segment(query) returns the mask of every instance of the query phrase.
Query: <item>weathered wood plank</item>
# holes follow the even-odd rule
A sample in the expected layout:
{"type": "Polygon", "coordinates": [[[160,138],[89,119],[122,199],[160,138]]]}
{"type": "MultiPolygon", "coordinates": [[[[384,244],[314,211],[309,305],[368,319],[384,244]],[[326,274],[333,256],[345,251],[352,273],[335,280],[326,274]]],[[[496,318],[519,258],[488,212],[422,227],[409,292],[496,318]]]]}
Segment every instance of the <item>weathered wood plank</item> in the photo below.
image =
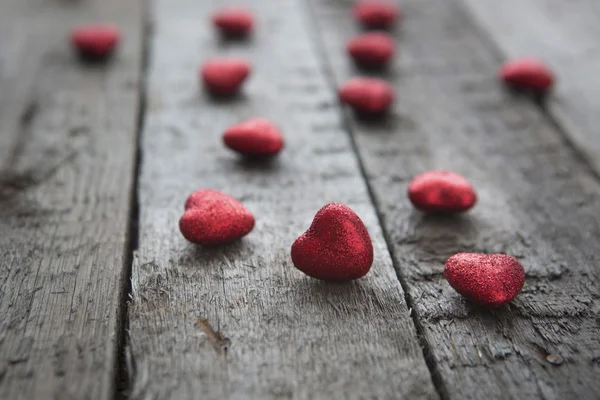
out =
{"type": "Polygon", "coordinates": [[[538,57],[547,62],[556,73],[558,81],[553,94],[548,98],[547,109],[564,130],[572,142],[594,167],[600,173],[600,132],[596,118],[600,105],[600,40],[600,3],[594,0],[534,0],[525,2],[513,0],[499,2],[491,0],[461,0],[466,4],[490,38],[508,58],[531,55],[538,57]]]}
{"type": "Polygon", "coordinates": [[[136,148],[136,125],[141,61],[142,1],[98,0],[82,2],[13,0],[0,3],[0,128],[1,132],[0,195],[0,399],[108,399],[114,396],[118,323],[120,316],[120,290],[123,285],[123,270],[129,249],[127,244],[136,148]],[[104,68],[80,65],[67,43],[68,31],[74,23],[98,21],[113,21],[123,29],[124,42],[113,62],[104,68]]]}
{"type": "MultiPolygon", "coordinates": [[[[600,226],[600,186],[577,155],[564,145],[561,135],[529,101],[509,95],[495,80],[499,60],[468,14],[455,2],[444,0],[404,0],[405,22],[394,34],[399,44],[399,58],[385,75],[397,88],[397,105],[388,119],[380,122],[362,122],[350,116],[349,123],[388,236],[393,255],[422,329],[446,398],[452,399],[595,398],[600,389],[600,287],[598,263],[600,226]],[[470,305],[450,288],[443,276],[443,265],[448,256],[460,251],[503,252],[519,257],[527,271],[525,291],[509,306],[490,312],[470,305]],[[437,168],[451,169],[468,177],[478,190],[479,204],[466,216],[441,218],[415,213],[405,194],[409,180],[419,172],[437,168]],[[558,367],[545,360],[548,354],[560,354],[565,362],[558,367]]],[[[357,73],[344,53],[344,42],[359,30],[350,17],[351,0],[311,0],[336,84],[357,73]]]]}
{"type": "Polygon", "coordinates": [[[210,14],[222,1],[158,0],[154,12],[156,20],[149,79],[148,110],[143,137],[143,160],[140,187],[140,245],[133,271],[134,300],[130,309],[131,354],[135,377],[133,398],[159,399],[392,398],[437,398],[387,249],[338,108],[336,98],[326,81],[306,24],[306,7],[296,0],[255,0],[251,4],[259,19],[258,33],[247,43],[220,43],[208,22],[210,14]],[[367,277],[351,284],[326,284],[303,275],[293,267],[290,257],[291,243],[309,226],[316,211],[330,200],[346,203],[363,218],[372,236],[376,254],[374,267],[367,277]],[[188,244],[177,229],[186,196],[197,188],[216,188],[241,199],[258,218],[254,232],[237,244],[215,251],[188,244]],[[269,117],[281,127],[286,139],[286,148],[277,160],[267,164],[241,162],[221,144],[221,132],[228,126],[251,116],[269,117]],[[198,91],[197,72],[200,61],[216,55],[241,55],[252,62],[255,70],[242,96],[230,102],[214,102],[198,91]],[[207,328],[194,325],[199,317],[229,340],[212,340],[207,328]]]}

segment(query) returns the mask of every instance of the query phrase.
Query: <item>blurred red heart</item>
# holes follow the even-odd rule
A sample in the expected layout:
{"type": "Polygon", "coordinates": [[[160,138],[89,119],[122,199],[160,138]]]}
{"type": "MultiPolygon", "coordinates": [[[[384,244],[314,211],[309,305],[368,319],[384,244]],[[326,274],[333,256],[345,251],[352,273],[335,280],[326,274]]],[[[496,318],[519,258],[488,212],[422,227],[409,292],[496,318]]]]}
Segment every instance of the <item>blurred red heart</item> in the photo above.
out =
{"type": "Polygon", "coordinates": [[[252,31],[254,24],[254,17],[250,11],[242,7],[227,7],[216,12],[212,17],[213,24],[221,31],[221,33],[227,36],[244,36],[248,34],[252,31]]]}
{"type": "Polygon", "coordinates": [[[523,287],[525,279],[525,272],[518,260],[511,256],[502,254],[496,254],[458,253],[449,258],[445,264],[444,273],[450,285],[459,293],[474,303],[491,308],[497,308],[509,302],[516,297],[523,287]]]}
{"type": "Polygon", "coordinates": [[[554,82],[554,75],[550,69],[542,62],[534,58],[522,58],[506,62],[501,68],[499,72],[500,79],[510,86],[520,89],[529,90],[533,92],[540,93],[545,92],[553,86],[554,82]]]}
{"type": "Polygon", "coordinates": [[[408,194],[410,200],[416,208],[422,211],[436,213],[456,213],[466,211],[476,204],[477,197],[472,185],[462,176],[449,171],[439,170],[425,172],[417,176],[409,183],[408,194]]]}
{"type": "Polygon", "coordinates": [[[380,0],[363,0],[356,3],[353,9],[355,19],[365,27],[370,28],[388,28],[393,25],[401,16],[400,10],[392,1],[380,0]]]}
{"type": "Polygon", "coordinates": [[[238,91],[243,83],[250,73],[251,68],[248,62],[243,59],[237,58],[232,58],[228,59],[211,59],[204,63],[202,67],[201,74],[205,85],[212,93],[227,96],[232,95],[238,91]]]}
{"type": "Polygon", "coordinates": [[[338,203],[329,203],[320,209],[315,216],[310,228],[293,243],[291,251],[292,260],[296,268],[308,275],[318,279],[334,281],[344,281],[357,279],[362,277],[368,273],[373,263],[373,248],[370,236],[364,224],[355,212],[345,205],[338,203]]]}
{"type": "Polygon", "coordinates": [[[180,231],[188,241],[205,246],[216,246],[226,244],[239,239],[246,235],[253,229],[255,222],[254,216],[241,202],[219,191],[210,189],[202,189],[192,193],[185,202],[185,211],[179,222],[180,231]]]}
{"type": "Polygon", "coordinates": [[[227,129],[223,136],[224,143],[233,150],[243,155],[250,156],[271,156],[276,154],[283,148],[283,138],[280,132],[276,126],[268,120],[264,118],[254,118],[232,126],[227,129]]]}
{"type": "Polygon", "coordinates": [[[360,113],[373,114],[379,114],[388,110],[394,99],[394,92],[392,87],[386,82],[382,80],[373,78],[352,78],[345,83],[339,90],[339,96],[342,102],[348,104],[356,111],[360,113]]]}
{"type": "Polygon", "coordinates": [[[108,24],[90,24],[81,26],[74,28],[71,32],[71,43],[75,49],[82,58],[89,59],[103,60],[110,56],[120,40],[120,32],[115,26],[108,24]]]}
{"type": "Polygon", "coordinates": [[[395,46],[393,40],[390,35],[382,32],[373,32],[359,35],[349,41],[347,47],[349,53],[358,65],[369,67],[380,67],[386,64],[390,59],[394,53],[395,46]]]}

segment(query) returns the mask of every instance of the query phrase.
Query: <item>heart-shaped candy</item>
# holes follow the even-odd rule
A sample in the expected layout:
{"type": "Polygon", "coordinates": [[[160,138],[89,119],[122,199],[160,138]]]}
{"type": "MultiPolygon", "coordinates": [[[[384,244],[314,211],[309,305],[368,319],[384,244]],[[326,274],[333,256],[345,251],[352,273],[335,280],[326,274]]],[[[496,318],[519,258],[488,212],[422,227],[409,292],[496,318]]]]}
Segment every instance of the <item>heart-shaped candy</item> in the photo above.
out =
{"type": "Polygon", "coordinates": [[[283,148],[283,138],[280,132],[276,126],[268,120],[264,118],[255,118],[230,127],[224,132],[223,139],[225,144],[233,150],[243,155],[256,157],[265,156],[271,156],[276,154],[283,148]]]}
{"type": "Polygon", "coordinates": [[[180,230],[184,237],[191,242],[206,246],[216,246],[226,244],[239,239],[246,235],[253,229],[255,222],[254,216],[244,205],[234,198],[216,190],[208,189],[202,189],[192,193],[185,202],[185,211],[179,222],[180,230]]]}
{"type": "Polygon", "coordinates": [[[354,18],[366,28],[388,28],[395,24],[396,20],[400,18],[401,14],[399,8],[390,0],[361,0],[353,8],[354,18]]]}
{"type": "Polygon", "coordinates": [[[554,85],[554,75],[550,69],[542,62],[534,58],[522,58],[506,62],[501,68],[499,72],[499,77],[507,84],[517,89],[526,90],[536,93],[544,93],[554,85]]]}
{"type": "Polygon", "coordinates": [[[386,82],[382,80],[373,78],[352,78],[345,83],[339,90],[339,96],[342,102],[348,104],[358,113],[371,114],[380,114],[388,110],[394,99],[394,92],[392,87],[386,82]]]}
{"type": "Polygon", "coordinates": [[[409,183],[408,194],[410,200],[416,208],[424,212],[439,213],[455,213],[467,211],[476,203],[477,197],[472,185],[462,176],[449,171],[439,170],[425,172],[417,176],[409,183]]]}
{"type": "Polygon", "coordinates": [[[347,45],[347,50],[357,64],[366,67],[382,67],[388,62],[394,53],[395,46],[392,38],[388,34],[381,32],[371,32],[362,34],[350,40],[347,45]]]}
{"type": "Polygon", "coordinates": [[[525,279],[525,272],[518,260],[511,256],[502,254],[458,253],[449,258],[445,264],[444,273],[450,285],[459,293],[474,303],[491,308],[497,308],[509,302],[516,297],[523,287],[525,279]]]}
{"type": "Polygon", "coordinates": [[[83,25],[75,28],[70,32],[71,43],[82,59],[93,61],[99,61],[104,60],[110,56],[120,39],[120,31],[112,25],[108,24],[93,24],[89,25],[83,25]]]}
{"type": "Polygon", "coordinates": [[[370,236],[364,224],[355,212],[345,205],[338,203],[329,203],[320,209],[315,216],[310,228],[293,243],[291,251],[292,260],[296,268],[310,276],[319,279],[333,281],[344,281],[357,279],[362,277],[368,273],[373,263],[373,248],[370,236]]]}
{"type": "Polygon", "coordinates": [[[250,11],[242,7],[227,7],[216,12],[212,17],[213,24],[218,28],[223,35],[230,37],[239,37],[248,35],[252,31],[254,24],[254,17],[250,11]]]}
{"type": "Polygon", "coordinates": [[[236,93],[250,73],[251,68],[248,62],[243,59],[237,58],[227,58],[223,59],[212,59],[205,62],[202,67],[201,74],[203,80],[206,87],[214,94],[225,96],[229,96],[236,93]]]}

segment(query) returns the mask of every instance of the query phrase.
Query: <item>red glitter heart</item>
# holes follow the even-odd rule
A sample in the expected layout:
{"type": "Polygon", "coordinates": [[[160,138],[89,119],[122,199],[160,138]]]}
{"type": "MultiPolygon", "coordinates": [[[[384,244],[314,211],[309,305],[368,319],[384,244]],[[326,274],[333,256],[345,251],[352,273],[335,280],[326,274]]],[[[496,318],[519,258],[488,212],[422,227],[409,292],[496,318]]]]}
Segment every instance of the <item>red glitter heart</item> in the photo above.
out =
{"type": "Polygon", "coordinates": [[[337,203],[329,203],[318,211],[309,229],[293,243],[291,251],[292,260],[296,268],[308,275],[318,279],[334,281],[344,281],[357,279],[362,277],[368,273],[373,263],[373,248],[370,236],[364,224],[355,212],[345,205],[337,203]]]}
{"type": "Polygon", "coordinates": [[[72,30],[70,36],[72,45],[82,58],[97,60],[102,60],[109,57],[120,40],[120,31],[115,27],[108,24],[92,24],[79,26],[72,30]]]}
{"type": "Polygon", "coordinates": [[[360,35],[350,40],[347,46],[347,50],[357,64],[367,67],[382,67],[388,62],[394,53],[395,49],[394,41],[389,35],[382,32],[373,32],[360,35]]]}
{"type": "Polygon", "coordinates": [[[374,0],[363,0],[356,4],[353,9],[355,19],[365,27],[370,28],[387,28],[395,24],[395,22],[402,16],[399,9],[392,1],[374,0]]]}
{"type": "Polygon", "coordinates": [[[280,132],[276,126],[268,120],[263,118],[255,118],[236,125],[232,126],[226,130],[223,136],[224,143],[233,150],[245,156],[271,156],[276,154],[283,148],[283,138],[280,132]]]}
{"type": "Polygon", "coordinates": [[[254,24],[254,17],[250,11],[242,7],[227,7],[213,14],[212,19],[214,25],[226,36],[240,37],[248,35],[252,31],[254,24]]]}
{"type": "Polygon", "coordinates": [[[476,193],[470,183],[462,176],[449,171],[438,170],[423,173],[417,176],[409,183],[408,194],[410,200],[416,208],[424,212],[441,213],[454,213],[463,212],[473,207],[477,199],[476,193]]]}
{"type": "Polygon", "coordinates": [[[518,89],[527,90],[537,93],[543,93],[552,87],[554,83],[554,75],[550,69],[542,62],[534,58],[522,58],[507,62],[502,66],[499,72],[500,79],[510,86],[518,89]]]}
{"type": "Polygon", "coordinates": [[[525,279],[525,272],[518,260],[511,256],[502,254],[496,254],[458,253],[449,258],[445,264],[444,273],[450,285],[459,293],[474,303],[490,308],[497,308],[509,302],[516,297],[523,287],[525,279]]]}
{"type": "Polygon", "coordinates": [[[227,96],[232,95],[237,92],[250,73],[250,66],[248,62],[242,59],[236,58],[228,59],[211,59],[203,64],[201,74],[206,87],[214,94],[227,96]]]}
{"type": "Polygon", "coordinates": [[[180,230],[184,237],[191,242],[206,246],[216,246],[226,244],[239,239],[246,235],[253,229],[255,222],[254,216],[241,202],[217,190],[203,189],[192,193],[185,202],[185,211],[179,222],[180,230]]]}
{"type": "Polygon", "coordinates": [[[388,110],[394,99],[394,92],[392,87],[386,82],[382,80],[373,78],[352,78],[345,83],[339,90],[339,96],[341,101],[351,106],[356,112],[368,114],[379,114],[388,110]]]}

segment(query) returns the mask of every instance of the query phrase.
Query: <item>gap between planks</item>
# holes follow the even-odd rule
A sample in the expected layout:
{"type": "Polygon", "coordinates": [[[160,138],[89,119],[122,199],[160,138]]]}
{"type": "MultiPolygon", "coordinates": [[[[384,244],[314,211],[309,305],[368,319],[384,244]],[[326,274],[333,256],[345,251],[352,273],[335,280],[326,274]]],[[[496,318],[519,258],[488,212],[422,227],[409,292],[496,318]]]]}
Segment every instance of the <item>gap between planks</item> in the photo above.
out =
{"type": "Polygon", "coordinates": [[[130,207],[131,213],[129,226],[125,259],[120,297],[119,319],[117,325],[117,338],[115,363],[114,400],[124,400],[128,399],[133,386],[133,380],[135,376],[134,361],[129,351],[129,304],[132,299],[132,272],[134,257],[139,245],[139,213],[140,209],[138,187],[141,165],[143,159],[142,146],[141,142],[147,105],[147,86],[149,62],[151,55],[151,44],[153,32],[152,25],[152,17],[150,7],[150,0],[142,0],[141,11],[142,15],[141,52],[138,113],[136,119],[136,146],[135,150],[133,183],[130,194],[131,202],[130,207]]]}
{"type": "MultiPolygon", "coordinates": [[[[394,257],[392,256],[392,261],[397,278],[403,290],[405,300],[409,309],[411,318],[415,326],[425,362],[430,373],[432,381],[438,394],[442,400],[446,400],[448,396],[446,387],[437,366],[435,359],[431,355],[431,348],[425,339],[423,327],[419,319],[418,313],[414,306],[414,301],[409,294],[408,285],[406,281],[399,272],[399,267],[394,257]]],[[[364,180],[370,200],[376,212],[378,222],[387,248],[390,254],[393,255],[393,249],[392,242],[385,227],[382,212],[376,200],[374,190],[367,173],[362,155],[359,151],[351,121],[350,113],[341,101],[337,102],[343,117],[343,124],[358,162],[360,172],[364,180]]],[[[312,26],[310,35],[321,59],[323,70],[331,90],[336,93],[338,89],[332,64],[323,41],[323,34],[317,19],[317,13],[311,0],[300,0],[308,11],[304,14],[309,16],[307,24],[312,26]]],[[[347,17],[350,18],[350,12],[347,17]]]]}

